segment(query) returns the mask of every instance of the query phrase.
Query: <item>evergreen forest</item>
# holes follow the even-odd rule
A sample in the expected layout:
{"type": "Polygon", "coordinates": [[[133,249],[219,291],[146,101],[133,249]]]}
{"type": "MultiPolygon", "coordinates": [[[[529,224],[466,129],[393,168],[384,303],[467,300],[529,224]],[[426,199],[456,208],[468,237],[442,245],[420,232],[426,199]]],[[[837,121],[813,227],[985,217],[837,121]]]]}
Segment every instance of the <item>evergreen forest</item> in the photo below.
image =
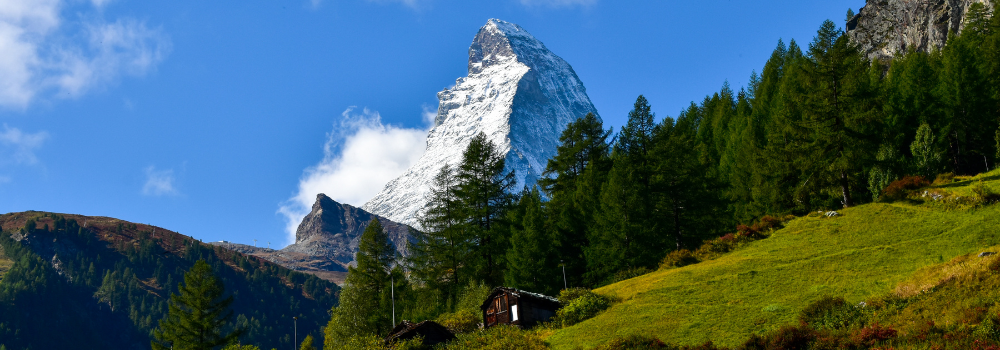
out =
{"type": "Polygon", "coordinates": [[[480,322],[479,305],[492,286],[507,286],[550,295],[576,287],[595,288],[655,271],[663,265],[682,266],[694,250],[729,233],[749,234],[778,225],[778,218],[839,210],[882,200],[889,185],[903,178],[925,181],[992,171],[1000,157],[1000,16],[991,16],[986,7],[977,3],[970,8],[962,35],[952,35],[944,49],[928,52],[906,51],[890,61],[870,61],[833,21],[824,21],[806,47],[780,40],[762,70],[751,75],[748,86],[735,90],[725,82],[720,90],[680,111],[675,117],[658,117],[646,97],[638,96],[624,126],[617,131],[604,127],[597,115],[582,116],[564,130],[556,155],[548,161],[544,178],[531,188],[514,189],[512,172],[505,171],[503,154],[481,134],[471,141],[460,165],[446,166],[434,180],[432,198],[421,219],[423,231],[415,233],[406,259],[392,256],[383,233],[367,232],[377,243],[358,252],[358,267],[349,272],[345,296],[327,328],[328,349],[369,336],[385,336],[392,325],[388,315],[398,313],[400,319],[435,319],[453,329],[463,329],[480,322]],[[380,295],[363,306],[346,295],[380,295]],[[394,288],[396,302],[389,306],[388,289],[394,288]],[[404,282],[400,267],[410,272],[404,282]],[[344,328],[362,322],[366,327],[344,328]]]}

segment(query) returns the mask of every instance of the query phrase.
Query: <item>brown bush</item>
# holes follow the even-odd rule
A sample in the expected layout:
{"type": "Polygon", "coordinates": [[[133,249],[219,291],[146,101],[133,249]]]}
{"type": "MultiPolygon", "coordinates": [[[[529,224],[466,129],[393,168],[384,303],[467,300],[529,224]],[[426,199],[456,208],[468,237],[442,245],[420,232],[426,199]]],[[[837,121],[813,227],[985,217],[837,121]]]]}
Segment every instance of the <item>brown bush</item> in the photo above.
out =
{"type": "Polygon", "coordinates": [[[680,249],[669,253],[661,262],[660,267],[661,269],[666,268],[676,268],[698,263],[699,259],[688,249],[680,249]]]}
{"type": "Polygon", "coordinates": [[[931,183],[921,176],[906,176],[901,179],[892,182],[883,190],[882,195],[883,193],[882,200],[891,201],[904,199],[914,190],[924,187],[929,186],[931,183]]]}

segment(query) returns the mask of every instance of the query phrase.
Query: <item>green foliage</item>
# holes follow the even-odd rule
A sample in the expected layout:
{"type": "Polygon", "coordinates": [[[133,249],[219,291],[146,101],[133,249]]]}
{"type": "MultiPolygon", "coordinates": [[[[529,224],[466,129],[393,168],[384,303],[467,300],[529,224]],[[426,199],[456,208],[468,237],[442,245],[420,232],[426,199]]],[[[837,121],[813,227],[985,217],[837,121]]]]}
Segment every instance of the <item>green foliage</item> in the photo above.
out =
{"type": "Polygon", "coordinates": [[[613,300],[609,298],[584,289],[572,289],[570,290],[565,290],[560,295],[560,300],[563,305],[557,312],[553,320],[553,323],[562,327],[568,327],[593,317],[611,306],[613,300]]]}
{"type": "Polygon", "coordinates": [[[463,228],[464,218],[462,211],[463,205],[456,192],[459,184],[453,169],[448,165],[444,165],[441,170],[435,177],[429,202],[421,219],[424,231],[411,231],[415,240],[408,243],[410,254],[407,261],[414,277],[432,289],[440,291],[445,301],[453,304],[457,300],[460,288],[472,278],[473,270],[468,262],[474,258],[474,245],[468,231],[463,228]]]}
{"type": "Polygon", "coordinates": [[[225,331],[224,329],[233,313],[229,308],[233,301],[233,296],[223,297],[225,290],[221,281],[214,275],[210,266],[203,260],[198,260],[184,276],[184,284],[178,286],[179,294],[171,294],[168,314],[160,320],[158,328],[153,333],[155,340],[151,342],[153,349],[209,350],[233,342],[244,330],[225,331]]]}
{"type": "Polygon", "coordinates": [[[943,152],[937,148],[937,142],[934,134],[928,123],[923,123],[917,130],[915,140],[909,145],[914,158],[914,166],[918,174],[928,177],[936,175],[940,169],[940,164],[942,160],[943,152]]]}
{"type": "Polygon", "coordinates": [[[301,350],[316,350],[315,346],[314,345],[315,341],[311,334],[308,334],[303,340],[299,348],[301,350]]]}
{"type": "MultiPolygon", "coordinates": [[[[740,346],[751,336],[779,329],[782,325],[798,323],[799,312],[825,295],[838,295],[848,300],[866,300],[865,313],[880,312],[865,322],[892,325],[902,333],[919,334],[919,328],[931,318],[940,325],[959,323],[965,310],[987,307],[987,313],[1000,315],[1000,309],[993,305],[1000,289],[1000,274],[958,277],[942,286],[931,287],[955,275],[954,270],[980,260],[984,269],[993,260],[975,257],[980,251],[998,251],[988,246],[1000,243],[1000,236],[994,228],[1000,224],[1000,207],[993,205],[967,209],[940,208],[929,202],[894,202],[865,204],[839,211],[839,216],[800,217],[784,223],[784,227],[771,232],[767,239],[754,241],[712,260],[678,268],[664,269],[597,289],[596,293],[622,300],[588,321],[558,330],[547,339],[554,349],[591,348],[616,336],[606,331],[613,328],[617,334],[642,334],[682,344],[696,344],[710,339],[720,346],[740,346]],[[905,290],[934,290],[906,302],[891,300],[877,303],[869,298],[891,292],[895,286],[923,268],[965,254],[971,255],[938,274],[930,286],[909,288],[905,290]]],[[[957,181],[930,187],[928,191],[944,191],[970,197],[976,179],[956,177],[957,181]]],[[[980,175],[986,185],[996,186],[998,171],[980,175]]]]}
{"type": "MultiPolygon", "coordinates": [[[[327,343],[345,342],[349,339],[370,335],[383,336],[392,328],[392,284],[393,273],[401,275],[400,271],[391,270],[397,259],[395,249],[378,219],[373,219],[359,238],[359,247],[356,255],[357,267],[349,267],[345,285],[340,294],[340,305],[331,310],[331,318],[324,331],[327,343]]],[[[405,280],[398,275],[400,281],[405,280]]]]}
{"type": "Polygon", "coordinates": [[[846,302],[844,298],[825,296],[814,302],[802,310],[799,316],[800,321],[809,325],[815,329],[828,329],[832,330],[848,328],[848,327],[864,325],[864,316],[863,307],[859,305],[853,305],[846,302]]]}
{"type": "Polygon", "coordinates": [[[534,332],[522,330],[513,326],[500,325],[485,330],[462,334],[457,335],[457,339],[438,347],[438,349],[445,350],[470,350],[474,349],[489,350],[537,350],[548,349],[547,345],[540,335],[534,332]]]}
{"type": "Polygon", "coordinates": [[[546,219],[545,212],[549,210],[543,201],[537,187],[522,194],[520,200],[515,209],[510,211],[511,229],[510,246],[507,252],[507,268],[505,272],[505,286],[532,291],[544,294],[552,294],[559,289],[562,276],[559,269],[558,253],[553,244],[558,238],[553,233],[552,227],[546,219]]]}
{"type": "Polygon", "coordinates": [[[230,293],[237,296],[231,305],[234,317],[224,330],[247,329],[241,341],[267,348],[293,346],[288,310],[290,306],[300,310],[299,329],[321,327],[329,317],[326,311],[336,303],[337,285],[314,276],[296,272],[262,260],[203,244],[167,230],[109,219],[35,212],[0,214],[0,224],[32,227],[0,234],[0,246],[13,265],[0,283],[0,337],[8,348],[69,348],[84,344],[96,348],[148,348],[156,325],[168,312],[168,298],[177,288],[185,272],[199,260],[205,260],[230,293]],[[57,256],[58,270],[53,267],[53,254],[45,247],[58,247],[73,254],[60,252],[57,256]],[[32,238],[21,241],[11,240],[11,233],[32,238]],[[60,337],[48,336],[52,329],[60,329],[60,337]],[[115,329],[116,337],[105,337],[107,329],[115,329]],[[56,317],[27,317],[40,314],[60,315],[56,317]],[[51,242],[51,245],[36,245],[28,242],[51,242]]]}
{"type": "Polygon", "coordinates": [[[250,345],[230,344],[222,348],[222,350],[260,350],[259,346],[254,345],[250,345]]]}
{"type": "Polygon", "coordinates": [[[507,219],[507,212],[513,204],[514,198],[510,193],[515,180],[513,171],[505,172],[505,155],[481,132],[472,139],[464,154],[456,175],[458,182],[455,194],[463,206],[464,227],[475,246],[474,262],[467,261],[475,266],[474,277],[491,285],[499,285],[503,280],[510,225],[507,219]]]}
{"type": "Polygon", "coordinates": [[[674,348],[655,338],[647,336],[633,335],[622,337],[616,337],[594,348],[596,350],[652,350],[669,349],[674,348]]]}

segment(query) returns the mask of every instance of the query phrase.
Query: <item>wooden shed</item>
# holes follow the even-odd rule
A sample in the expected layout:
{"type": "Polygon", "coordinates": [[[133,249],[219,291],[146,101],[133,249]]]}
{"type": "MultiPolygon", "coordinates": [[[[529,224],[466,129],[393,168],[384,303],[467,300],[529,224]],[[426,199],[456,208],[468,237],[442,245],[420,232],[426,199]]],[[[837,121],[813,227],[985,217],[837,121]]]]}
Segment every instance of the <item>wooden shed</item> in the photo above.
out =
{"type": "Polygon", "coordinates": [[[385,339],[388,342],[393,342],[399,340],[409,340],[419,336],[423,337],[423,345],[432,346],[440,343],[447,342],[455,338],[454,334],[445,327],[433,321],[425,321],[418,323],[414,323],[404,320],[395,327],[385,339]]]}
{"type": "Polygon", "coordinates": [[[560,307],[558,299],[544,295],[506,287],[498,287],[493,290],[481,306],[483,314],[484,328],[488,328],[497,325],[505,324],[517,326],[521,328],[530,328],[541,322],[549,321],[560,307]]]}

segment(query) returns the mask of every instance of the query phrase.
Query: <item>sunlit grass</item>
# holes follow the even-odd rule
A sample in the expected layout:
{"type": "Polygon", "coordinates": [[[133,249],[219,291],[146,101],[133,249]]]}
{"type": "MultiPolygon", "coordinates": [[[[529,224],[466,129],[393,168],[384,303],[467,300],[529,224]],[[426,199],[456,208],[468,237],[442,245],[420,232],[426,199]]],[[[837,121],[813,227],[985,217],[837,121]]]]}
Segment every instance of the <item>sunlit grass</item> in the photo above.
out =
{"type": "MultiPolygon", "coordinates": [[[[1000,243],[1000,206],[944,206],[918,201],[868,204],[840,211],[842,215],[830,218],[815,214],[793,220],[767,238],[715,259],[684,267],[658,271],[601,288],[595,291],[623,300],[596,317],[555,333],[547,339],[555,349],[590,348],[619,335],[641,334],[654,336],[671,343],[694,344],[710,340],[721,345],[737,345],[751,334],[766,331],[796,321],[798,311],[824,295],[841,296],[854,303],[892,292],[923,267],[946,262],[958,256],[975,253],[1000,243]]],[[[981,179],[989,186],[1000,190],[1000,172],[994,172],[934,187],[939,191],[956,196],[969,196],[972,192],[970,187],[981,179]]],[[[939,277],[929,276],[928,281],[939,277]]]]}

